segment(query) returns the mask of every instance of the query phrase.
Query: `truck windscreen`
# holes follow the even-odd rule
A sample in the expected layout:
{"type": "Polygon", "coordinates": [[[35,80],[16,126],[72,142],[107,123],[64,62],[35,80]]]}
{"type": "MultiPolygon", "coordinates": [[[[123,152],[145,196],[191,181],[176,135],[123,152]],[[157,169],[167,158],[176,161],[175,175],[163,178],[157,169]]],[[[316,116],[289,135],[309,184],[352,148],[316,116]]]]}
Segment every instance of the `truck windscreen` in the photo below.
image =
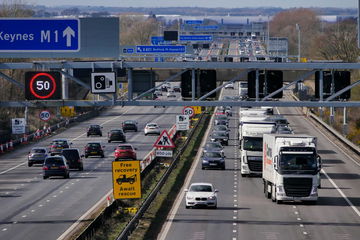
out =
{"type": "Polygon", "coordinates": [[[244,137],[242,142],[243,146],[243,150],[252,151],[262,151],[263,138],[261,137],[244,137]]]}
{"type": "Polygon", "coordinates": [[[313,154],[282,154],[280,160],[280,169],[284,171],[285,170],[305,171],[316,171],[317,169],[317,163],[316,156],[313,154]]]}

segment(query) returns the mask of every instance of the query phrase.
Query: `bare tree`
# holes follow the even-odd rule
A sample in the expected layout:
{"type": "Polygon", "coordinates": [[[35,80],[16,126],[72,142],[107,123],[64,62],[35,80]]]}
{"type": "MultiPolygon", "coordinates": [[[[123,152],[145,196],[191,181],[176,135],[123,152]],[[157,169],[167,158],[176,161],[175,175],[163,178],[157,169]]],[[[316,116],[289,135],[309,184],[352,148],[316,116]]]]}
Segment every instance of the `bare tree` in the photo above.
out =
{"type": "Polygon", "coordinates": [[[157,34],[159,27],[158,22],[153,18],[146,18],[142,16],[121,16],[120,21],[120,41],[122,45],[148,44],[150,41],[151,36],[153,36],[157,34]]]}

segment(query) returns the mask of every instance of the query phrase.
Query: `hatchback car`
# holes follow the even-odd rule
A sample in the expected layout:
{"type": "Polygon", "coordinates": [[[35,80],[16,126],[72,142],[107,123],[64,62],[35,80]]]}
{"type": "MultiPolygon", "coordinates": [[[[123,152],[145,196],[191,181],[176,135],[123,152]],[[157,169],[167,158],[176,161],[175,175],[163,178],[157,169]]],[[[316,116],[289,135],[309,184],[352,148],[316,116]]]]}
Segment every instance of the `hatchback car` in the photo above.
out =
{"type": "Polygon", "coordinates": [[[144,129],[144,132],[145,136],[149,134],[153,134],[160,135],[160,128],[157,123],[147,123],[144,129]]]}
{"type": "Polygon", "coordinates": [[[32,148],[28,155],[28,166],[30,167],[34,164],[43,164],[45,159],[48,155],[48,150],[44,147],[35,147],[33,148],[32,148]]]}
{"type": "Polygon", "coordinates": [[[186,208],[195,207],[208,207],[216,209],[217,207],[217,196],[218,190],[214,188],[214,186],[210,183],[192,183],[189,188],[190,189],[185,189],[185,206],[186,208]]]}
{"type": "Polygon", "coordinates": [[[87,137],[89,137],[91,135],[97,135],[101,137],[102,137],[102,129],[101,131],[102,127],[99,125],[90,125],[87,130],[87,137]]]}
{"type": "Polygon", "coordinates": [[[62,149],[69,148],[72,143],[68,143],[70,142],[66,139],[54,139],[51,144],[49,152],[50,152],[50,156],[51,155],[61,154],[62,149]]]}
{"type": "Polygon", "coordinates": [[[224,154],[220,151],[204,151],[201,159],[202,161],[202,169],[213,168],[219,168],[223,170],[225,169],[225,159],[224,154]]]}
{"type": "Polygon", "coordinates": [[[223,145],[229,146],[228,145],[228,141],[229,139],[226,132],[222,131],[214,131],[213,133],[212,131],[211,137],[211,141],[214,142],[219,142],[223,145]]]}
{"type": "Polygon", "coordinates": [[[70,169],[78,169],[79,171],[83,171],[83,159],[84,155],[80,155],[80,153],[79,149],[75,148],[70,148],[68,149],[63,149],[61,153],[65,158],[68,165],[70,169]]]}
{"type": "Polygon", "coordinates": [[[229,128],[225,125],[215,125],[213,131],[224,131],[228,134],[227,135],[229,139],[229,135],[230,131],[229,128]]]}
{"type": "Polygon", "coordinates": [[[126,142],[126,137],[123,130],[121,129],[113,129],[108,132],[108,143],[111,143],[113,141],[117,141],[126,142]]]}
{"type": "Polygon", "coordinates": [[[124,133],[128,131],[133,131],[137,132],[138,130],[138,125],[137,121],[131,120],[127,120],[122,123],[122,128],[124,133]]]}
{"type": "Polygon", "coordinates": [[[85,147],[85,158],[87,158],[89,156],[102,156],[100,157],[104,158],[104,153],[103,148],[106,146],[102,146],[101,143],[97,142],[90,142],[92,143],[87,143],[85,147]]]}
{"type": "Polygon", "coordinates": [[[122,144],[118,146],[117,146],[114,153],[115,159],[115,161],[122,159],[131,159],[136,160],[137,156],[136,155],[136,151],[134,151],[138,149],[134,148],[131,144],[122,144]]]}
{"type": "Polygon", "coordinates": [[[207,142],[204,147],[204,152],[211,152],[215,151],[220,152],[224,157],[224,150],[223,152],[224,147],[218,142],[207,142]]]}
{"type": "Polygon", "coordinates": [[[64,178],[68,178],[70,177],[69,168],[66,162],[66,161],[65,157],[61,155],[56,155],[58,156],[49,156],[45,159],[43,167],[43,179],[46,179],[53,176],[63,176],[64,178]]]}
{"type": "Polygon", "coordinates": [[[180,86],[174,86],[173,88],[174,92],[181,92],[181,90],[180,86]]]}

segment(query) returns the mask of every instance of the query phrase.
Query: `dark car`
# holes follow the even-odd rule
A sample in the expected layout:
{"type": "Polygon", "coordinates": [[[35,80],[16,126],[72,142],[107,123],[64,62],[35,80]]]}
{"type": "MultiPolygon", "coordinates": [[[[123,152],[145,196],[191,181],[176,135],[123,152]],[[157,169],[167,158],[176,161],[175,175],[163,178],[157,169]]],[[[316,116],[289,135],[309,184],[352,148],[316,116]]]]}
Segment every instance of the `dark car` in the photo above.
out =
{"type": "Polygon", "coordinates": [[[174,86],[173,88],[174,92],[181,92],[181,88],[178,86],[174,86]]]}
{"type": "Polygon", "coordinates": [[[75,148],[70,148],[68,149],[63,149],[61,154],[65,157],[67,163],[70,169],[78,169],[79,171],[83,171],[83,155],[80,155],[79,149],[75,148]]]}
{"type": "Polygon", "coordinates": [[[72,143],[68,143],[70,142],[66,139],[54,139],[51,144],[49,152],[50,152],[50,156],[51,155],[61,154],[62,149],[69,148],[72,143]]]}
{"type": "Polygon", "coordinates": [[[218,119],[216,120],[215,121],[215,126],[218,125],[223,125],[228,126],[229,125],[229,121],[228,120],[218,119]]]}
{"type": "Polygon", "coordinates": [[[277,125],[276,132],[276,133],[281,134],[293,134],[293,132],[291,128],[289,126],[279,125],[278,127],[277,125]]]}
{"type": "Polygon", "coordinates": [[[85,158],[87,158],[89,156],[102,156],[100,157],[104,158],[104,154],[103,147],[105,147],[100,144],[102,143],[96,142],[90,142],[92,143],[87,143],[85,147],[85,158]]]}
{"type": "Polygon", "coordinates": [[[137,121],[131,120],[127,120],[122,123],[122,128],[124,133],[128,131],[133,131],[137,132],[138,130],[137,121]]]}
{"type": "Polygon", "coordinates": [[[223,149],[224,147],[218,142],[207,142],[204,147],[203,153],[208,152],[215,152],[213,151],[220,152],[224,157],[224,153],[223,149]]]}
{"type": "Polygon", "coordinates": [[[229,139],[226,133],[227,132],[219,131],[214,131],[213,133],[212,131],[211,137],[211,141],[214,142],[219,142],[223,145],[224,145],[228,146],[228,141],[229,139]]]}
{"type": "Polygon", "coordinates": [[[123,130],[121,129],[113,129],[108,132],[108,143],[111,143],[113,141],[117,141],[126,142],[126,137],[123,130]]]}
{"type": "Polygon", "coordinates": [[[44,161],[48,155],[48,150],[44,147],[36,147],[32,148],[28,155],[28,166],[30,167],[34,164],[43,164],[44,162],[44,161]]]}
{"type": "Polygon", "coordinates": [[[50,156],[45,159],[43,167],[43,179],[46,179],[52,176],[62,176],[65,178],[69,178],[70,176],[69,172],[69,168],[66,162],[66,160],[64,156],[60,155],[55,155],[57,156],[50,156]]]}
{"type": "Polygon", "coordinates": [[[225,169],[225,159],[222,153],[218,151],[214,151],[212,152],[203,152],[202,159],[202,169],[211,168],[219,168],[223,170],[225,169]]]}
{"type": "Polygon", "coordinates": [[[99,125],[90,125],[87,130],[87,137],[89,137],[91,135],[97,135],[101,137],[102,137],[102,129],[101,131],[102,127],[99,125]]]}

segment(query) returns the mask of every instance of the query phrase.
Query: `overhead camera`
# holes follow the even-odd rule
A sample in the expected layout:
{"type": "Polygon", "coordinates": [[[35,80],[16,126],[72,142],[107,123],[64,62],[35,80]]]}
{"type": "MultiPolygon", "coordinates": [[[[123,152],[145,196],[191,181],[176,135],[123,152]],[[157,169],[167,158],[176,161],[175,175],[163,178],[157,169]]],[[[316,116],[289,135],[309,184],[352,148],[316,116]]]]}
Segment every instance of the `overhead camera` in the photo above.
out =
{"type": "Polygon", "coordinates": [[[111,87],[109,86],[112,86],[112,81],[108,80],[105,75],[98,75],[94,77],[94,86],[96,90],[104,90],[111,87]]]}

